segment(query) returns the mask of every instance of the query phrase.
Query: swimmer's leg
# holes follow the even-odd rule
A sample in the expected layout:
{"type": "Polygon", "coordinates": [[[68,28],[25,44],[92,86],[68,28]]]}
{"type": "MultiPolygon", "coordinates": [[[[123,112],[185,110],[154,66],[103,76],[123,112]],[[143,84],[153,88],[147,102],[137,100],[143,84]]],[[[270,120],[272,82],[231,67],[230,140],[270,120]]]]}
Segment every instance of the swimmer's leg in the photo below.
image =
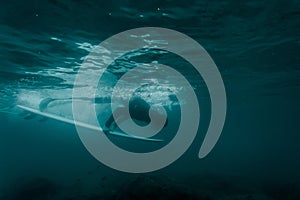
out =
{"type": "Polygon", "coordinates": [[[125,113],[125,108],[117,108],[109,118],[106,122],[105,124],[105,128],[108,132],[108,130],[113,130],[115,129],[117,125],[116,122],[121,123],[126,120],[125,114],[124,111],[125,113]],[[116,116],[116,119],[113,117],[116,116]]]}

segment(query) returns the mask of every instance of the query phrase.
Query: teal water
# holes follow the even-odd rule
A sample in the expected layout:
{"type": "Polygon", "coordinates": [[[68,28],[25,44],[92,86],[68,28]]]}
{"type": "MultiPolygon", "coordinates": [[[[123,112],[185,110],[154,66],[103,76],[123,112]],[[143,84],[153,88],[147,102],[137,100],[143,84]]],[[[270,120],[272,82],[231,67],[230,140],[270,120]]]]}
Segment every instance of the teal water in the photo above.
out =
{"type": "MultiPolygon", "coordinates": [[[[77,200],[86,199],[299,199],[300,183],[299,115],[300,41],[300,5],[299,1],[221,1],[151,1],[147,2],[133,1],[58,1],[54,0],[40,1],[2,1],[0,8],[0,174],[0,199],[73,199],[77,200]],[[181,158],[169,166],[158,171],[145,174],[130,174],[114,170],[99,162],[90,155],[81,142],[74,126],[50,120],[43,121],[38,118],[28,119],[15,106],[21,104],[36,108],[41,100],[48,97],[66,99],[52,107],[70,116],[70,102],[66,100],[71,97],[75,76],[84,59],[100,42],[113,35],[129,29],[148,26],[170,28],[181,32],[193,38],[207,50],[217,65],[223,78],[227,94],[228,108],[226,122],[220,139],[211,153],[203,159],[198,159],[197,155],[209,122],[210,104],[206,86],[188,65],[176,57],[153,51],[148,57],[141,52],[134,53],[129,60],[123,59],[111,67],[109,74],[104,81],[105,87],[99,89],[104,96],[109,94],[111,84],[121,75],[133,66],[132,62],[143,60],[163,62],[182,72],[194,87],[201,105],[201,119],[199,133],[192,145],[181,158]]],[[[136,145],[120,139],[119,143],[130,148],[136,145]]],[[[152,100],[165,102],[158,93],[152,100]]]]}

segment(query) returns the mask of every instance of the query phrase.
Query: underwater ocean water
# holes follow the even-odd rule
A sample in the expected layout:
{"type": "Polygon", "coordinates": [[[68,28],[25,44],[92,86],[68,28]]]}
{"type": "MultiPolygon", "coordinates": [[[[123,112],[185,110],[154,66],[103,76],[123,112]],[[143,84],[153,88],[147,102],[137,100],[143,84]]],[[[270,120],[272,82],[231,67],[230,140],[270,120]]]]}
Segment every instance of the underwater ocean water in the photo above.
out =
{"type": "MultiPolygon", "coordinates": [[[[117,1],[46,0],[44,1],[32,0],[27,1],[13,0],[0,3],[0,181],[0,199],[13,200],[74,199],[72,200],[121,199],[246,199],[280,200],[300,198],[300,137],[299,132],[300,92],[300,1],[265,0],[243,1],[223,0],[219,1],[197,0],[174,1],[168,0],[142,1],[129,0],[117,1]],[[220,138],[213,150],[203,159],[198,159],[198,152],[209,124],[210,102],[207,88],[199,75],[183,60],[169,53],[158,51],[138,51],[113,63],[97,91],[104,99],[110,95],[112,87],[121,76],[140,62],[157,62],[166,64],[181,72],[192,85],[199,101],[201,113],[198,134],[189,149],[177,161],[162,169],[147,173],[126,173],[111,168],[98,161],[89,153],[80,140],[74,125],[40,117],[21,110],[17,105],[21,105],[37,109],[42,107],[55,114],[72,117],[72,92],[76,75],[86,57],[100,42],[120,32],[139,27],[160,27],[172,29],[188,35],[204,47],[216,64],[222,76],[226,90],[227,100],[227,112],[225,124],[220,138]],[[53,100],[41,106],[41,102],[50,98],[53,100]]],[[[166,99],[165,93],[176,91],[180,86],[161,87],[152,79],[152,84],[145,86],[152,95],[145,96],[152,102],[170,104],[171,98],[166,99]]],[[[113,142],[132,151],[144,151],[138,141],[115,137],[113,142]]],[[[146,68],[137,74],[137,78],[151,70],[146,68]]],[[[119,90],[118,96],[127,95],[127,91],[119,90]]],[[[146,89],[137,92],[142,95],[147,94],[146,89]]],[[[106,106],[101,112],[109,116],[106,106]]],[[[167,126],[178,126],[170,121],[167,126]]]]}

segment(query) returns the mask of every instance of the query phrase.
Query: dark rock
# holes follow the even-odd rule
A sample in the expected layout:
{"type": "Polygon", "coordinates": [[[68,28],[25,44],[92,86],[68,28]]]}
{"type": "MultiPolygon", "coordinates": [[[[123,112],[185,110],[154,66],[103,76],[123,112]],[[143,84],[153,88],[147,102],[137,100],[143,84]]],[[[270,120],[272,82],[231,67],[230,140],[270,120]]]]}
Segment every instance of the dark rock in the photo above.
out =
{"type": "Polygon", "coordinates": [[[10,195],[11,197],[7,199],[16,200],[39,200],[43,199],[44,200],[51,199],[52,196],[58,192],[59,188],[58,186],[49,180],[43,178],[39,178],[27,182],[24,184],[18,186],[13,190],[15,191],[11,191],[12,195],[10,195]]]}
{"type": "Polygon", "coordinates": [[[172,182],[160,179],[156,177],[141,176],[130,182],[121,189],[116,195],[113,199],[120,200],[130,200],[136,200],[140,199],[151,200],[155,199],[160,200],[170,199],[175,200],[180,200],[184,199],[189,200],[209,200],[209,197],[199,195],[196,191],[193,191],[188,188],[181,186],[177,185],[172,182]]]}

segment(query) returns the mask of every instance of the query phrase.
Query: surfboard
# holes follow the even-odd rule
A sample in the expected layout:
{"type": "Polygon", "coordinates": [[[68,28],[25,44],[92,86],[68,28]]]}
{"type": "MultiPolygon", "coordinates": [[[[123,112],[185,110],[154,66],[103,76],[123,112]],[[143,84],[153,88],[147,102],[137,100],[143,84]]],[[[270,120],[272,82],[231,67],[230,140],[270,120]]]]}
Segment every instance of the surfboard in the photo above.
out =
{"type": "Polygon", "coordinates": [[[100,127],[89,124],[82,122],[75,122],[74,120],[70,119],[60,116],[48,113],[31,108],[21,105],[17,105],[17,107],[21,109],[37,115],[45,117],[51,119],[69,124],[75,125],[84,128],[92,130],[99,131],[105,134],[110,135],[128,138],[131,139],[142,140],[144,141],[159,142],[164,140],[159,139],[142,137],[138,136],[130,135],[122,132],[114,131],[105,131],[100,127]]]}

